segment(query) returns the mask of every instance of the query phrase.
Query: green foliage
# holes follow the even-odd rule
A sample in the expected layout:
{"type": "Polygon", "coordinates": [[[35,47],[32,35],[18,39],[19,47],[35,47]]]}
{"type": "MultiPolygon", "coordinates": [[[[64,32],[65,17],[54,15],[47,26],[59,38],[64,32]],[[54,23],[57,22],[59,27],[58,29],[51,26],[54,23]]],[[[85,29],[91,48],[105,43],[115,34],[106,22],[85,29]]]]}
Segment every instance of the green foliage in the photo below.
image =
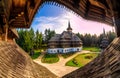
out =
{"type": "Polygon", "coordinates": [[[111,42],[113,41],[113,40],[116,36],[115,32],[113,32],[109,31],[108,33],[107,31],[107,35],[110,43],[111,42]]]}
{"type": "Polygon", "coordinates": [[[42,33],[39,33],[39,31],[37,29],[35,39],[35,43],[34,48],[37,49],[38,49],[42,47],[42,43],[43,39],[42,33]]]}
{"type": "Polygon", "coordinates": [[[24,45],[23,49],[27,52],[29,52],[33,47],[33,42],[32,44],[33,41],[31,39],[30,34],[26,29],[24,36],[24,41],[25,39],[24,44],[24,45]]]}
{"type": "Polygon", "coordinates": [[[36,49],[38,50],[34,50],[34,52],[40,52],[42,50],[40,49],[36,49]]]}
{"type": "MultiPolygon", "coordinates": [[[[95,33],[94,35],[88,34],[83,35],[78,33],[76,35],[82,40],[83,44],[83,46],[92,47],[100,47],[101,40],[102,40],[104,35],[102,34],[101,33],[98,37],[95,33]]],[[[113,32],[110,31],[106,33],[106,35],[109,41],[110,44],[116,36],[117,35],[113,32]]]]}
{"type": "Polygon", "coordinates": [[[66,53],[64,54],[60,54],[65,58],[67,58],[73,55],[74,54],[76,53],[66,53]]]}
{"type": "Polygon", "coordinates": [[[20,29],[18,30],[19,38],[20,39],[16,39],[17,44],[27,52],[30,52],[31,49],[41,49],[39,50],[44,49],[48,48],[47,47],[47,44],[50,38],[55,35],[55,31],[51,31],[50,29],[46,29],[45,32],[45,39],[42,34],[43,33],[40,33],[37,29],[36,33],[33,29],[34,28],[29,28],[31,29],[20,29]]]}
{"type": "Polygon", "coordinates": [[[46,43],[47,44],[50,39],[56,34],[54,30],[53,31],[49,29],[46,29],[44,33],[45,35],[44,43],[46,43]]]}
{"type": "Polygon", "coordinates": [[[84,57],[86,58],[84,59],[92,59],[94,57],[89,55],[84,57]]]}
{"type": "Polygon", "coordinates": [[[55,63],[59,61],[59,58],[57,54],[45,54],[43,58],[40,60],[44,63],[55,63]]]}
{"type": "Polygon", "coordinates": [[[34,41],[33,42],[34,38],[33,36],[34,32],[33,29],[27,30],[20,29],[19,31],[18,29],[19,39],[16,40],[16,41],[21,48],[22,48],[27,52],[28,52],[32,49],[34,44],[33,45],[34,41]]]}
{"type": "Polygon", "coordinates": [[[83,46],[93,46],[94,47],[99,45],[97,44],[98,42],[98,38],[96,34],[93,35],[89,34],[82,35],[82,34],[77,33],[76,35],[82,40],[83,44],[83,46]]]}
{"type": "Polygon", "coordinates": [[[16,39],[17,44],[27,52],[30,52],[31,49],[40,49],[42,45],[43,38],[42,33],[39,33],[38,29],[35,34],[33,28],[31,28],[29,29],[28,30],[26,29],[23,30],[23,29],[18,30],[19,38],[20,39],[16,39]]]}
{"type": "Polygon", "coordinates": [[[35,47],[34,46],[34,44],[35,40],[34,42],[35,36],[33,28],[29,28],[31,29],[27,32],[28,34],[28,38],[26,38],[31,40],[29,41],[30,43],[31,48],[35,47]]]}
{"type": "Polygon", "coordinates": [[[78,64],[77,65],[72,61],[74,60],[70,60],[70,61],[66,63],[66,66],[78,67],[82,67],[82,65],[78,64]]]}
{"type": "Polygon", "coordinates": [[[97,47],[83,47],[83,50],[87,50],[93,52],[100,52],[100,49],[97,47]]]}
{"type": "Polygon", "coordinates": [[[24,39],[24,35],[23,34],[25,33],[23,29],[19,30],[18,31],[19,39],[16,39],[16,42],[19,43],[17,44],[23,48],[25,40],[24,39]]]}
{"type": "Polygon", "coordinates": [[[83,53],[85,54],[80,54],[75,57],[66,63],[66,66],[81,67],[85,65],[91,61],[96,57],[97,57],[98,54],[94,53],[83,53]],[[89,56],[91,58],[88,59],[89,56]],[[88,58],[86,58],[86,57],[87,57],[88,58]]]}

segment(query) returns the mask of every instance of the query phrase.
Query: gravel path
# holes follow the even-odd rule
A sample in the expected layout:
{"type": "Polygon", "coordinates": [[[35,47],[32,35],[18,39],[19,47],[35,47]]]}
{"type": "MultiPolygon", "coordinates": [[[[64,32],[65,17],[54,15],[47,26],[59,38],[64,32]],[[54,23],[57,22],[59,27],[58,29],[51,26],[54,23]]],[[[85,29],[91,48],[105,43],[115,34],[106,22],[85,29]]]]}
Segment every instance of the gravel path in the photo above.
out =
{"type": "MultiPolygon", "coordinates": [[[[65,66],[65,63],[69,61],[69,60],[73,58],[77,55],[83,53],[92,53],[94,52],[86,51],[80,51],[82,52],[78,52],[71,56],[65,59],[61,56],[59,56],[59,60],[60,58],[59,62],[51,64],[43,63],[42,64],[41,59],[44,55],[43,53],[39,58],[34,60],[34,62],[35,62],[45,67],[49,70],[55,74],[59,77],[65,76],[64,75],[69,73],[79,68],[80,67],[75,67],[65,66]]],[[[96,52],[95,51],[95,53],[96,53],[96,52]]]]}

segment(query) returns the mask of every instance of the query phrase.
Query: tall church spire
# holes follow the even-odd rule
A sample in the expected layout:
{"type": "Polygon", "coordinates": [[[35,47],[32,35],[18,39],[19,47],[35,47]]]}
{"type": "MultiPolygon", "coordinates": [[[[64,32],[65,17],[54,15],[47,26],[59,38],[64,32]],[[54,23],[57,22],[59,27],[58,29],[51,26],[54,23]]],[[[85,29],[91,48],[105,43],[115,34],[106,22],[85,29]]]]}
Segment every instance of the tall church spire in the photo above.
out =
{"type": "Polygon", "coordinates": [[[103,34],[105,37],[105,29],[103,27],[103,34]]]}
{"type": "Polygon", "coordinates": [[[109,44],[109,42],[105,32],[105,29],[103,27],[103,37],[100,45],[101,49],[102,52],[109,44]]]}
{"type": "Polygon", "coordinates": [[[70,25],[70,21],[69,20],[68,25],[67,31],[72,32],[72,29],[70,25]]]}

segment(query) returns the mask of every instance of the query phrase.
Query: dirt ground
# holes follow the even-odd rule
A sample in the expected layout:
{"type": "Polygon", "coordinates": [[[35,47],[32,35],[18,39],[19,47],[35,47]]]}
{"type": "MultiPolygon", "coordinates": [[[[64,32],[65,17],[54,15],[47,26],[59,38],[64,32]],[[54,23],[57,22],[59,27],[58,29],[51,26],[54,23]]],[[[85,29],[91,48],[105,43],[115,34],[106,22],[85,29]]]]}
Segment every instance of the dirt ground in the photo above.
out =
{"type": "Polygon", "coordinates": [[[79,68],[80,67],[75,67],[65,66],[66,62],[67,62],[71,59],[79,54],[84,53],[88,53],[91,51],[80,51],[82,52],[78,52],[71,56],[65,59],[61,56],[59,56],[60,60],[56,63],[51,64],[43,63],[41,62],[41,58],[45,55],[43,54],[39,57],[37,58],[39,59],[36,59],[33,61],[45,67],[49,70],[55,74],[59,77],[65,76],[64,75],[69,73],[79,68]]]}

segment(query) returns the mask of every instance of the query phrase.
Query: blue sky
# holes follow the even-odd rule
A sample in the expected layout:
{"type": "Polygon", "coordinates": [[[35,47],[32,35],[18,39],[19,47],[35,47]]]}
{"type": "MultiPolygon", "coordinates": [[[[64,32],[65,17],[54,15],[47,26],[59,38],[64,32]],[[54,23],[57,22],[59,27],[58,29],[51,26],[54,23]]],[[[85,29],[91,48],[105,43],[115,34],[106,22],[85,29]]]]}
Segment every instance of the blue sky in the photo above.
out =
{"type": "Polygon", "coordinates": [[[54,17],[59,16],[64,10],[65,12],[65,10],[59,7],[51,5],[46,4],[44,7],[40,8],[39,9],[39,10],[35,17],[45,16],[48,17],[54,17]]]}
{"type": "Polygon", "coordinates": [[[70,21],[71,27],[73,28],[73,32],[76,33],[78,32],[82,34],[88,33],[93,34],[98,34],[98,35],[102,33],[103,32],[103,28],[107,31],[111,31],[112,29],[112,27],[104,24],[102,23],[95,22],[91,21],[85,20],[79,16],[76,15],[72,13],[73,12],[69,10],[69,11],[63,8],[61,8],[57,6],[45,4],[44,5],[41,9],[41,6],[38,11],[33,20],[31,27],[33,27],[35,31],[36,30],[38,29],[40,32],[44,33],[44,30],[47,29],[55,30],[56,32],[60,34],[60,32],[61,34],[64,30],[65,32],[68,25],[68,21],[70,21]]]}

